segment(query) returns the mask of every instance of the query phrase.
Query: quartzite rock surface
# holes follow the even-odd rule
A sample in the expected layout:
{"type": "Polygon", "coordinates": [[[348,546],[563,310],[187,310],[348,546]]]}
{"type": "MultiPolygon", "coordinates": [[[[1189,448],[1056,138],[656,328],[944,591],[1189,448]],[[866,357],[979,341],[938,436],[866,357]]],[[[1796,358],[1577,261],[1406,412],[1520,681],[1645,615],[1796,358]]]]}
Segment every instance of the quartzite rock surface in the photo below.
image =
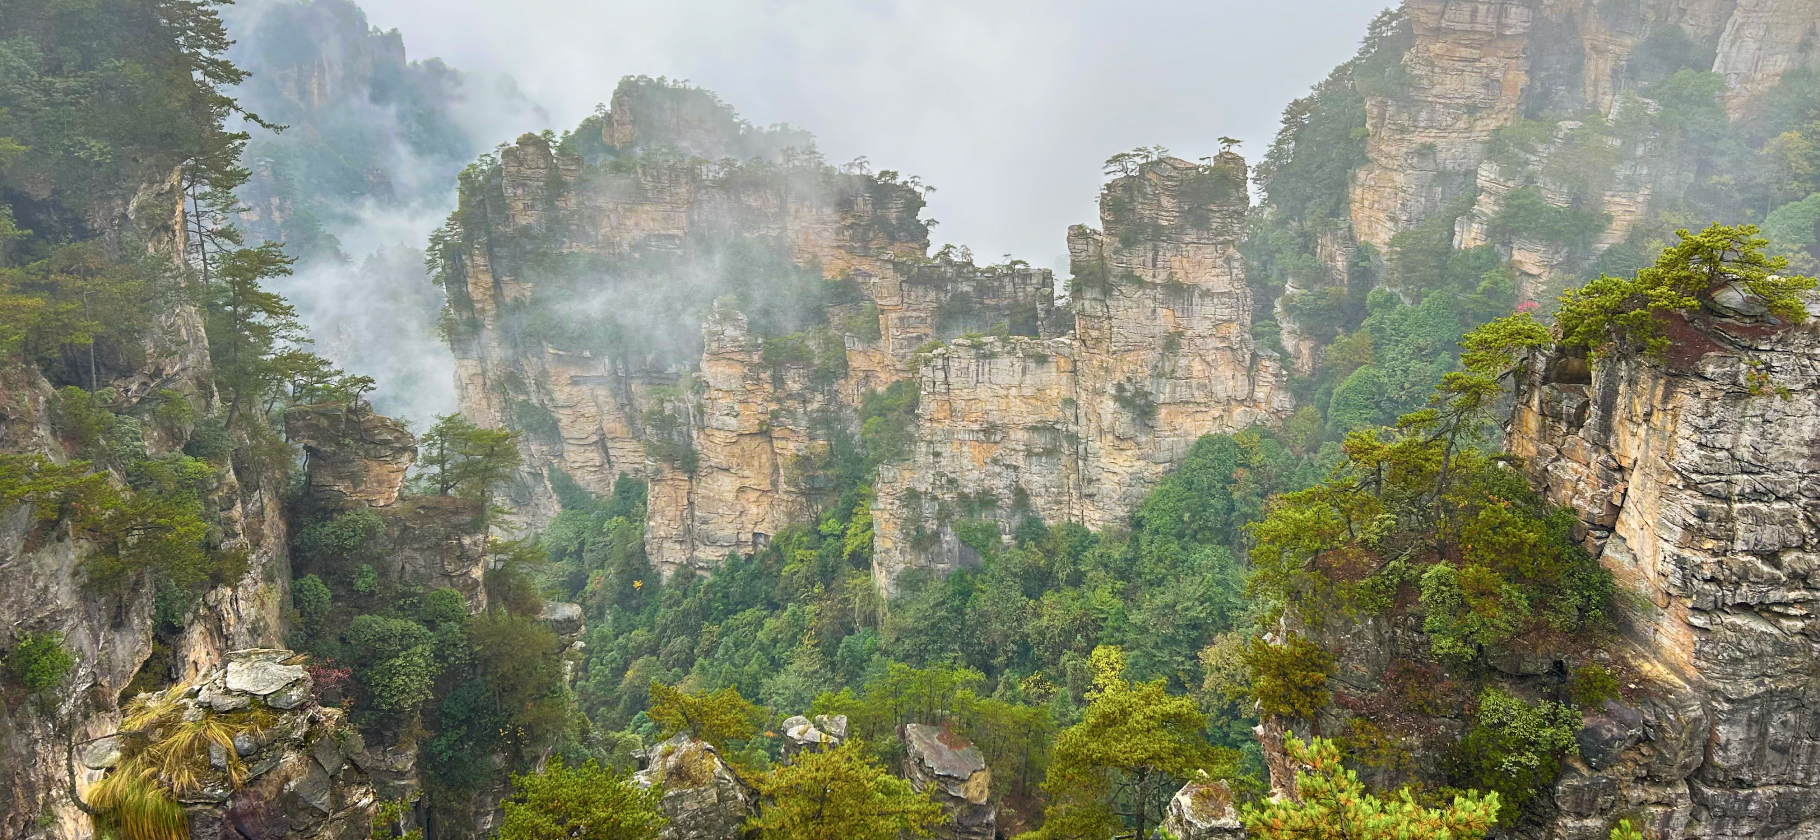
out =
{"type": "Polygon", "coordinates": [[[939,840],[991,840],[995,836],[997,808],[991,797],[991,773],[977,747],[944,727],[912,723],[902,726],[901,737],[906,749],[904,776],[917,791],[928,791],[943,811],[946,820],[932,831],[939,840]]]}
{"type": "Polygon", "coordinates": [[[1022,516],[1035,515],[1049,522],[1080,522],[1098,530],[1118,523],[1202,435],[1278,423],[1292,407],[1285,372],[1277,355],[1256,345],[1251,336],[1252,299],[1238,248],[1248,204],[1245,160],[1227,151],[1203,168],[1175,158],[1156,159],[1107,185],[1101,201],[1102,231],[1077,226],[1069,231],[1069,244],[1076,282],[1073,332],[1053,339],[1019,337],[960,339],[928,354],[922,364],[915,448],[907,462],[881,468],[874,511],[874,574],[882,590],[891,593],[901,572],[916,566],[946,572],[976,562],[977,554],[952,531],[955,516],[995,519],[1007,539],[1022,516]]]}
{"type": "Polygon", "coordinates": [[[1637,714],[1616,708],[1589,718],[1582,758],[1559,781],[1554,795],[1563,812],[1550,836],[1594,837],[1618,814],[1646,812],[1657,836],[1704,838],[1820,836],[1820,426],[1820,325],[1792,327],[1701,318],[1699,326],[1670,326],[1676,343],[1663,362],[1617,353],[1593,363],[1555,351],[1532,360],[1510,425],[1509,443],[1553,501],[1579,513],[1586,540],[1631,598],[1622,621],[1661,680],[1683,688],[1637,714]]]}
{"type": "Polygon", "coordinates": [[[753,813],[758,801],[757,793],[707,744],[680,734],[648,750],[644,760],[646,767],[635,774],[634,782],[645,789],[657,784],[663,787],[662,810],[670,821],[660,833],[661,840],[736,840],[741,837],[745,820],[753,813]]]}

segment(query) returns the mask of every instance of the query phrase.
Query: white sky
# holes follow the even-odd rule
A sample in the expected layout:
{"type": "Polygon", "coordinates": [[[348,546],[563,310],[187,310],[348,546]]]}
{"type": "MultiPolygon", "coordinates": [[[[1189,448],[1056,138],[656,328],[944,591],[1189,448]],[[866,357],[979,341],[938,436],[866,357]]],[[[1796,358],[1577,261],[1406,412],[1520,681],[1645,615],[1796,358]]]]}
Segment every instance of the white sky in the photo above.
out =
{"type": "MultiPolygon", "coordinates": [[[[1065,229],[1071,223],[1094,222],[1101,160],[1134,146],[1161,144],[1189,160],[1215,153],[1222,134],[1245,140],[1239,151],[1255,161],[1268,146],[1282,109],[1354,52],[1369,20],[1391,0],[1046,0],[512,0],[360,0],[374,26],[401,29],[411,58],[438,57],[475,75],[510,74],[527,94],[550,111],[558,131],[572,126],[608,97],[620,76],[637,74],[685,79],[716,92],[753,123],[787,122],[814,132],[827,159],[838,164],[864,154],[874,167],[917,175],[937,188],[926,214],[940,220],[934,239],[969,246],[983,263],[1007,253],[1049,268],[1065,253],[1065,229]]],[[[502,140],[542,126],[500,125],[494,133],[502,140]]]]}

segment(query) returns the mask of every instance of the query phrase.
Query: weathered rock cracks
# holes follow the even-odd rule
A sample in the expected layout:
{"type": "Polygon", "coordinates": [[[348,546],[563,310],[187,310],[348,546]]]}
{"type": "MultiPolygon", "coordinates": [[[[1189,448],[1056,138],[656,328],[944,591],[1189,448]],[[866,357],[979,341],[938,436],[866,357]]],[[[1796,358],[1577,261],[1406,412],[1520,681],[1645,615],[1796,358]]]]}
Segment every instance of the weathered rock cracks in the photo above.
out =
{"type": "Polygon", "coordinates": [[[80,785],[92,798],[97,784],[110,773],[123,772],[139,752],[152,748],[187,724],[213,714],[217,725],[233,731],[231,749],[213,744],[198,768],[198,787],[178,793],[194,840],[234,837],[250,840],[354,840],[369,836],[376,795],[368,774],[368,755],[359,733],[344,721],[339,709],[320,707],[312,700],[310,678],[291,651],[258,649],[231,652],[224,666],[213,668],[197,680],[137,699],[135,709],[155,710],[155,720],[144,730],[118,732],[80,745],[79,758],[86,771],[80,785]]]}
{"type": "Polygon", "coordinates": [[[916,790],[929,792],[944,813],[945,821],[934,828],[933,835],[941,840],[993,840],[996,830],[997,807],[991,796],[991,772],[977,748],[945,727],[911,723],[903,726],[900,735],[906,750],[904,776],[916,790]]]}

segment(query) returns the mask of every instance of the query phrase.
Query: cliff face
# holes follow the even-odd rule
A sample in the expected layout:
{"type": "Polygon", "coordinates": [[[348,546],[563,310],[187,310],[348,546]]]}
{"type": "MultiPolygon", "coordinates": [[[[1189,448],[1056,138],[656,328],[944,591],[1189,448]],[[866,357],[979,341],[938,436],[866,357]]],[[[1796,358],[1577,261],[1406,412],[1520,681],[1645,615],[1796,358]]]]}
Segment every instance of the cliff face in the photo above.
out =
{"type": "Polygon", "coordinates": [[[1754,185],[1745,161],[1764,141],[1752,128],[1775,105],[1773,92],[1792,72],[1819,66],[1820,9],[1805,0],[1634,0],[1407,0],[1375,29],[1364,51],[1291,109],[1264,181],[1272,212],[1303,237],[1304,264],[1287,270],[1272,316],[1282,327],[1282,342],[1301,373],[1316,370],[1322,341],[1307,319],[1280,305],[1300,293],[1343,290],[1354,280],[1358,245],[1368,245],[1380,279],[1411,298],[1426,279],[1396,276],[1392,238],[1430,224],[1458,250],[1490,245],[1513,270],[1519,300],[1550,301],[1563,284],[1604,271],[1634,271],[1630,256],[1598,262],[1618,245],[1664,239],[1690,218],[1756,219],[1789,199],[1778,185],[1754,185]],[[1710,135],[1729,119],[1739,138],[1712,145],[1710,135]],[[1310,177],[1323,181],[1313,205],[1304,194],[1310,177]]]}
{"type": "Polygon", "coordinates": [[[978,558],[951,527],[958,517],[994,519],[1007,537],[1023,515],[1102,528],[1121,522],[1161,476],[1203,435],[1277,422],[1291,407],[1278,358],[1255,347],[1250,336],[1251,298],[1238,250],[1247,204],[1244,160],[1227,152],[1206,168],[1171,158],[1153,161],[1107,185],[1101,201],[1102,230],[1074,226],[1068,238],[1075,278],[1073,331],[1065,337],[959,340],[930,354],[921,367],[916,446],[908,462],[883,468],[876,486],[874,574],[887,592],[905,568],[922,566],[948,571],[978,558]]]}
{"type": "MultiPolygon", "coordinates": [[[[211,588],[188,606],[166,603],[145,574],[120,587],[97,585],[84,570],[92,548],[63,526],[47,527],[36,521],[29,505],[8,505],[0,516],[0,614],[16,632],[59,633],[76,665],[52,697],[9,697],[0,710],[0,750],[8,759],[0,769],[0,833],[22,837],[42,824],[50,837],[76,837],[88,833],[88,820],[67,799],[66,751],[70,742],[104,735],[118,726],[123,693],[139,676],[154,686],[199,675],[233,649],[276,646],[284,634],[281,616],[290,575],[279,477],[252,464],[214,463],[205,503],[211,514],[212,541],[224,552],[243,552],[248,562],[239,579],[211,588]]],[[[215,400],[208,346],[198,309],[186,304],[159,312],[147,337],[142,366],[106,373],[100,384],[114,389],[110,409],[120,416],[146,415],[162,403],[184,402],[189,416],[203,415],[215,400]]],[[[34,369],[14,366],[0,380],[0,453],[41,455],[59,464],[81,456],[64,445],[53,415],[59,400],[48,381],[34,369]]],[[[111,223],[105,240],[139,243],[157,253],[170,253],[182,229],[173,179],[152,179],[111,223]]],[[[195,422],[134,425],[149,457],[180,451],[195,422]]]]}
{"type": "Polygon", "coordinates": [[[855,435],[865,397],[903,379],[917,380],[922,397],[910,460],[882,471],[875,514],[881,584],[909,565],[952,567],[968,552],[948,528],[955,503],[998,523],[1006,535],[1025,513],[1101,527],[1116,521],[1200,435],[1275,420],[1288,406],[1276,360],[1251,346],[1249,290],[1236,249],[1247,207],[1244,160],[1228,153],[1206,168],[1171,159],[1151,162],[1108,187],[1101,232],[1078,227],[1068,237],[1078,273],[1090,273],[1068,312],[1057,307],[1052,276],[1019,262],[981,268],[950,249],[929,258],[919,190],[890,173],[841,172],[786,144],[800,139],[743,125],[707,94],[631,79],[616,92],[611,109],[560,142],[528,134],[468,182],[451,231],[447,291],[463,409],[474,421],[526,430],[527,465],[515,501],[532,524],[556,512],[546,472],[554,468],[600,495],[623,473],[650,479],[647,553],[667,573],[687,565],[708,568],[731,551],[749,552],[792,522],[811,520],[827,503],[809,470],[842,435],[855,435]]]}
{"type": "Polygon", "coordinates": [[[1585,361],[1554,353],[1532,361],[1511,423],[1510,445],[1554,501],[1578,512],[1589,545],[1634,599],[1623,617],[1625,629],[1668,685],[1676,713],[1589,720],[1588,731],[1615,730],[1611,753],[1574,764],[1555,786],[1565,827],[1640,808],[1655,815],[1663,837],[1807,836],[1820,824],[1820,624],[1815,615],[1820,476],[1820,329],[1771,327],[1746,318],[1675,330],[1676,345],[1666,363],[1617,356],[1587,368],[1585,361]]]}

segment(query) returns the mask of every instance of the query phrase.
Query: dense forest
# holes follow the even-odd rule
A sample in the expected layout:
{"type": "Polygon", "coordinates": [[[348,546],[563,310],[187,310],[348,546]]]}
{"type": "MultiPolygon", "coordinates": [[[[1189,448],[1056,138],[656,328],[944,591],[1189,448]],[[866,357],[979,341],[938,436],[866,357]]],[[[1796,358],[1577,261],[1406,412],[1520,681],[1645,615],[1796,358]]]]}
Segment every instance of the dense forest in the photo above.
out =
{"type": "MultiPolygon", "coordinates": [[[[243,837],[766,838],[1024,837],[1033,840],[1175,836],[1204,808],[1259,838],[1535,836],[1566,808],[1555,784],[1569,764],[1594,761],[1587,720],[1667,694],[1662,669],[1625,638],[1627,615],[1648,611],[1582,521],[1512,450],[1513,416],[1547,383],[1591,386],[1640,364],[1684,375],[1720,329],[1760,339],[1807,324],[1820,262],[1820,69],[1790,69],[1734,119],[1711,46],[1666,23],[1639,41],[1609,113],[1537,103],[1488,142],[1499,193],[1476,184],[1377,247],[1347,234],[1373,99],[1406,95],[1415,23],[1386,11],[1353,58],[1286,110],[1237,236],[1252,341],[1288,364],[1293,413],[1199,437],[1114,525],[1043,518],[1026,492],[943,507],[963,565],[909,568],[883,588],[874,570],[878,484],[928,447],[920,372],[938,352],[1056,340],[1058,319],[1099,299],[1084,275],[1058,300],[949,298],[895,380],[868,383],[845,408],[832,397],[881,339],[878,295],[777,235],[714,227],[610,256],[564,249],[553,224],[482,242],[527,147],[550,156],[549,206],[673,174],[704,195],[818,195],[882,210],[841,241],[928,245],[920,181],[823,161],[805,131],[749,126],[709,92],[661,79],[628,78],[609,111],[485,155],[455,119],[463,77],[438,61],[405,63],[401,42],[340,0],[250,8],[236,47],[218,1],[0,2],[0,479],[9,557],[57,557],[97,627],[21,612],[0,645],[7,745],[41,732],[53,784],[6,789],[40,837],[61,837],[55,796],[114,840],[192,838],[207,807],[257,820],[255,756],[299,715],[313,715],[294,752],[322,770],[323,820],[243,837]],[[441,367],[362,368],[372,351],[317,349],[284,289],[316,294],[354,275],[383,288],[416,344],[474,343],[483,321],[542,355],[623,360],[660,372],[637,426],[648,465],[593,490],[543,456],[572,436],[521,380],[495,418],[409,393],[441,367]],[[790,524],[707,566],[660,567],[651,554],[654,497],[697,466],[703,417],[687,371],[735,314],[765,384],[813,391],[811,446],[778,470],[813,503],[790,524]],[[209,705],[212,659],[236,686],[236,649],[282,645],[309,698],[209,705]],[[374,52],[351,109],[299,97],[294,75],[330,38],[374,52]],[[378,209],[453,214],[411,251],[376,250],[356,269],[340,240],[378,209]],[[619,109],[709,115],[737,128],[710,143],[685,131],[616,145],[619,109]],[[476,250],[526,263],[538,282],[517,299],[466,300],[476,250]],[[1640,161],[1672,171],[1618,238],[1609,206],[1640,161]],[[145,624],[122,686],[102,680],[97,640],[145,624]],[[919,727],[990,772],[934,781],[919,727]],[[555,493],[548,517],[528,514],[527,471],[555,493]],[[271,622],[223,620],[235,599],[261,603],[271,622]],[[325,767],[331,740],[363,773],[325,767]],[[1369,665],[1358,664],[1359,638],[1387,640],[1369,665]],[[412,413],[417,430],[373,412],[390,405],[412,413]],[[87,746],[106,735],[115,754],[91,764],[87,746]],[[962,816],[991,803],[984,834],[962,816]],[[1549,254],[1543,273],[1516,255],[1549,254]]],[[[982,266],[955,247],[890,259],[914,281],[979,289],[1031,277],[1026,263],[982,266]]],[[[1758,345],[1737,373],[1743,400],[1812,402],[1775,353],[1758,345]]],[[[1134,184],[1174,157],[1153,146],[1107,160],[1109,219],[1136,218],[1134,184]]],[[[1183,168],[1182,200],[1203,215],[1245,198],[1228,160],[1183,168]]],[[[1642,809],[1601,812],[1577,830],[1609,840],[1675,836],[1642,809]]],[[[1124,248],[1165,236],[1130,221],[1124,248]]]]}

